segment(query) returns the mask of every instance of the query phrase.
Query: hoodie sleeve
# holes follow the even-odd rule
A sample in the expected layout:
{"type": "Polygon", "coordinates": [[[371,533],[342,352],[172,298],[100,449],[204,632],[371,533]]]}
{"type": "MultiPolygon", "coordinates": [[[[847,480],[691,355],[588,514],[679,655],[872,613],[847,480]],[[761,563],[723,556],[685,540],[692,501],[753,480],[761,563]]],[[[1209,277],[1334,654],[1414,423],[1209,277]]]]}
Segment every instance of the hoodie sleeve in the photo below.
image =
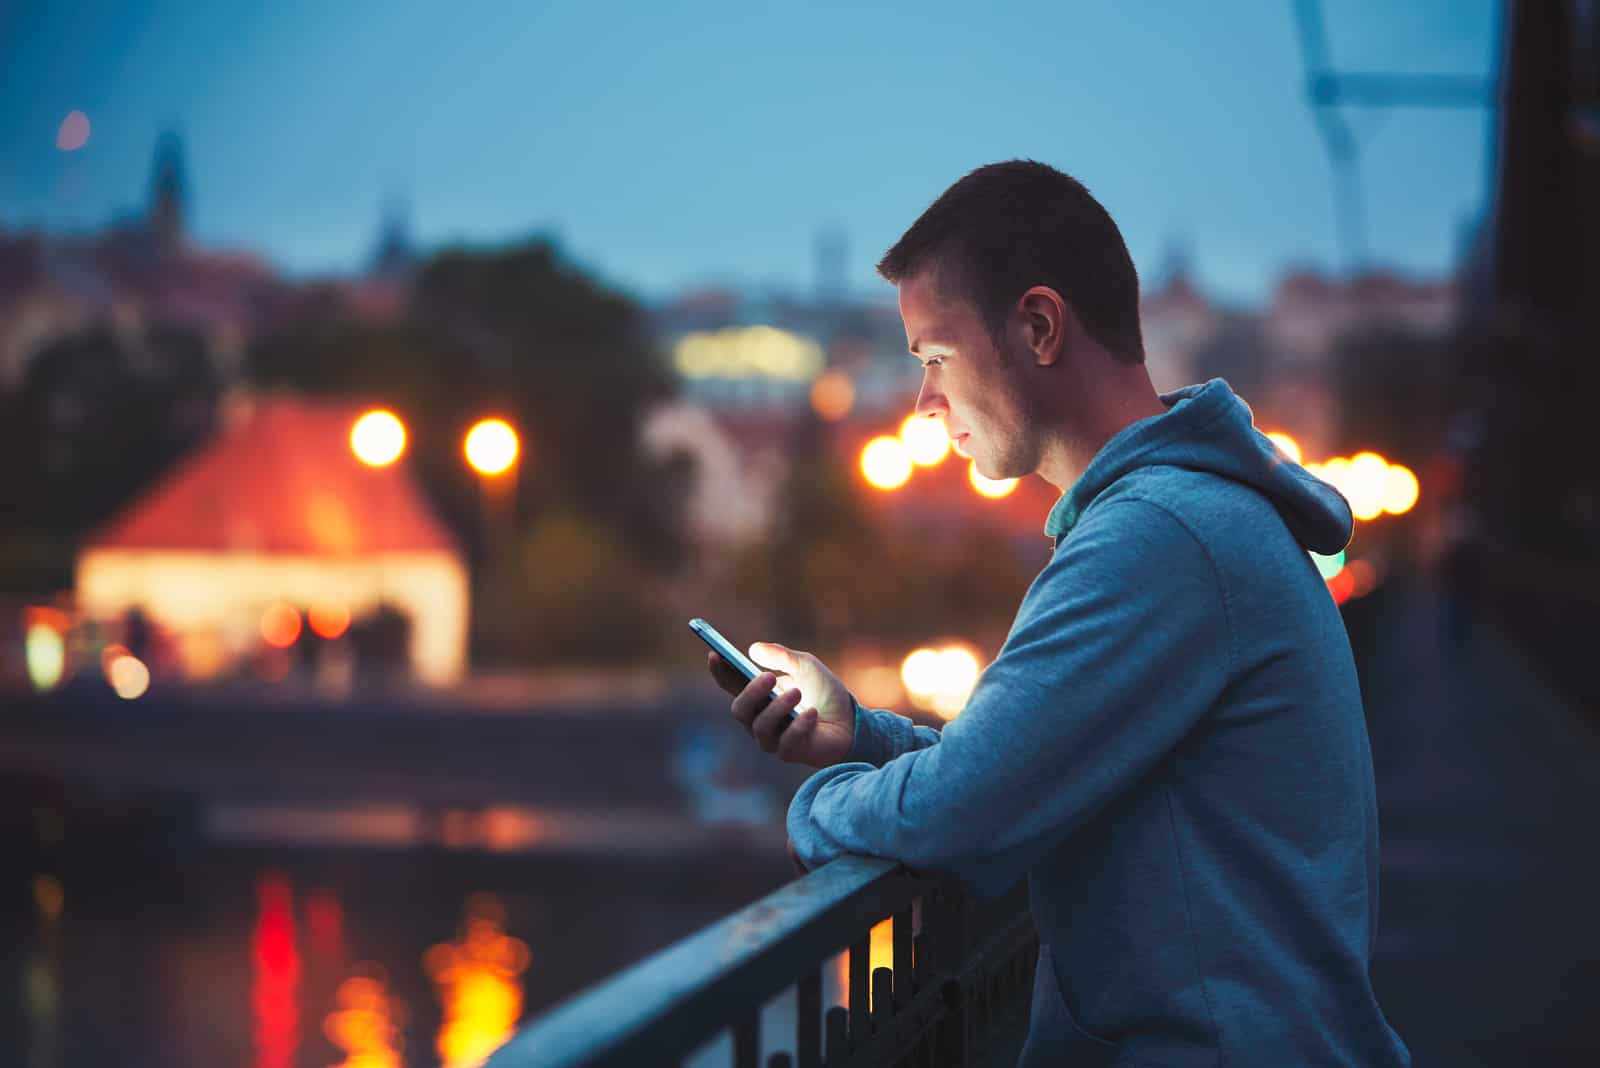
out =
{"type": "Polygon", "coordinates": [[[864,762],[880,767],[902,754],[922,749],[941,742],[940,732],[932,728],[915,724],[908,718],[886,710],[868,709],[855,702],[854,742],[846,760],[864,762]]]}
{"type": "Polygon", "coordinates": [[[1106,804],[1142,777],[1189,732],[1221,694],[1232,669],[1232,628],[1217,574],[1206,550],[1174,515],[1150,501],[1126,498],[1097,507],[1067,538],[1026,595],[1006,644],[981,678],[963,713],[943,729],[940,743],[905,752],[881,766],[851,762],[822,770],[804,782],[788,809],[788,831],[802,860],[811,868],[848,852],[895,859],[924,874],[955,876],[984,896],[1002,892],[1106,804]]]}

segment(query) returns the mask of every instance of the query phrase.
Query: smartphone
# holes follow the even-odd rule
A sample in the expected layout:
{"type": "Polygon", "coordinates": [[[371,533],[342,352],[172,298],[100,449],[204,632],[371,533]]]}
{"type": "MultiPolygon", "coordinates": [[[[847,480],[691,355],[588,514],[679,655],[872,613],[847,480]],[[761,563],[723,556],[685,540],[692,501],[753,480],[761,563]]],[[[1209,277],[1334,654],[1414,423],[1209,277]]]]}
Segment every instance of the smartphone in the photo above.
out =
{"type": "MultiPolygon", "coordinates": [[[[690,628],[725,661],[748,680],[753,680],[762,670],[704,619],[694,618],[689,621],[690,628]]],[[[792,722],[796,717],[796,712],[792,709],[787,715],[787,721],[792,722]]],[[[771,699],[775,699],[780,695],[775,688],[771,693],[771,699]]]]}

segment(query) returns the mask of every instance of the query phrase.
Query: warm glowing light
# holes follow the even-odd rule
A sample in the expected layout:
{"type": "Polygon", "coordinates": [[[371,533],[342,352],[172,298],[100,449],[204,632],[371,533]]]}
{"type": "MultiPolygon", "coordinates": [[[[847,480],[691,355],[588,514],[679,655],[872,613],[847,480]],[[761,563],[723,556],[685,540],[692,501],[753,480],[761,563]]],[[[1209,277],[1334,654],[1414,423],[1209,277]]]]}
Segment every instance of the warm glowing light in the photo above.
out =
{"type": "Polygon", "coordinates": [[[64,907],[64,888],[59,878],[48,874],[40,874],[35,876],[32,887],[35,904],[40,916],[47,922],[53,922],[59,919],[64,907]]]}
{"type": "Polygon", "coordinates": [[[1411,509],[1417,502],[1420,490],[1418,480],[1413,472],[1402,465],[1391,465],[1386,473],[1383,489],[1383,510],[1394,515],[1403,514],[1411,509]]]}
{"type": "Polygon", "coordinates": [[[88,142],[91,130],[88,118],[82,111],[73,110],[63,120],[58,129],[56,147],[62,151],[71,152],[80,149],[88,142]]]}
{"type": "Polygon", "coordinates": [[[948,721],[960,713],[975,686],[981,670],[977,657],[969,648],[952,644],[941,649],[919,648],[908,655],[902,664],[901,679],[913,703],[919,707],[931,710],[948,721]]]}
{"type": "Polygon", "coordinates": [[[943,461],[950,452],[950,439],[942,424],[928,417],[912,415],[903,422],[899,431],[899,438],[912,462],[917,465],[931,467],[943,461]]]}
{"type": "Polygon", "coordinates": [[[325,603],[312,606],[307,615],[310,627],[317,635],[327,640],[334,640],[342,636],[348,629],[351,619],[349,609],[342,604],[332,603],[325,603]]]}
{"type": "Polygon", "coordinates": [[[1346,553],[1342,550],[1335,554],[1325,555],[1314,553],[1309,554],[1314,562],[1321,577],[1325,580],[1329,579],[1340,572],[1345,567],[1346,553]]]}
{"type": "Polygon", "coordinates": [[[522,1010],[522,985],[516,977],[526,969],[530,957],[525,943],[504,933],[504,907],[490,895],[477,894],[468,901],[464,934],[455,942],[435,945],[424,954],[424,968],[438,986],[444,1012],[436,1046],[445,1068],[476,1068],[512,1036],[522,1010]]]}
{"type": "Polygon", "coordinates": [[[516,433],[508,423],[500,419],[485,419],[477,423],[469,430],[464,443],[464,452],[469,465],[481,475],[490,476],[500,475],[510,469],[517,459],[519,448],[519,442],[516,433]]]}
{"type": "Polygon", "coordinates": [[[1348,569],[1344,569],[1327,581],[1328,589],[1336,604],[1342,605],[1351,598],[1354,588],[1354,578],[1348,569]]]}
{"type": "Polygon", "coordinates": [[[684,335],[674,346],[674,364],[680,374],[690,379],[763,377],[803,382],[815,379],[825,363],[823,349],[814,341],[771,326],[753,325],[729,327],[713,331],[694,332],[684,335]]]}
{"type": "Polygon", "coordinates": [[[968,649],[958,646],[949,646],[939,653],[940,687],[932,702],[933,711],[945,720],[954,719],[963,709],[975,686],[981,670],[977,657],[968,649]]]}
{"type": "Polygon", "coordinates": [[[329,1040],[346,1054],[345,1059],[333,1068],[402,1068],[400,1025],[404,1015],[381,980],[365,976],[355,976],[342,981],[335,995],[336,1010],[324,1019],[323,1030],[329,1040]]]}
{"type": "Polygon", "coordinates": [[[292,887],[287,877],[277,872],[266,872],[259,877],[257,884],[258,910],[252,937],[253,978],[251,996],[256,1051],[255,1068],[294,1068],[299,1041],[299,986],[302,973],[292,896],[292,887]]]}
{"type": "Polygon", "coordinates": [[[352,427],[350,441],[353,452],[362,463],[375,467],[387,466],[397,460],[404,451],[406,443],[406,432],[404,426],[396,415],[386,410],[372,410],[361,416],[352,427]]]}
{"type": "Polygon", "coordinates": [[[143,695],[148,689],[150,681],[150,674],[146,665],[139,659],[130,655],[123,655],[112,661],[108,673],[109,681],[117,695],[126,700],[134,700],[143,695]]]}
{"type": "Polygon", "coordinates": [[[938,691],[941,669],[939,654],[935,649],[923,647],[915,650],[906,657],[901,667],[901,680],[908,694],[916,701],[930,700],[938,691]]]}
{"type": "Polygon", "coordinates": [[[851,692],[868,707],[881,708],[893,707],[903,699],[904,691],[898,671],[893,666],[879,664],[867,667],[855,674],[851,680],[851,692]]]}
{"type": "Polygon", "coordinates": [[[1317,473],[1319,478],[1333,486],[1348,499],[1350,495],[1349,481],[1350,459],[1341,456],[1332,458],[1322,463],[1317,473]]]}
{"type": "Polygon", "coordinates": [[[279,601],[268,607],[261,617],[260,631],[264,641],[276,648],[286,648],[294,644],[300,635],[302,627],[301,617],[295,607],[279,601]]]}
{"type": "Polygon", "coordinates": [[[25,637],[25,659],[28,676],[36,690],[44,691],[52,689],[61,681],[65,664],[65,644],[60,631],[48,623],[36,622],[27,626],[25,637]]]}
{"type": "Polygon", "coordinates": [[[1351,578],[1351,598],[1357,598],[1362,597],[1373,590],[1377,584],[1377,575],[1376,570],[1372,564],[1365,560],[1354,560],[1349,563],[1347,568],[1351,578]]]}
{"type": "Polygon", "coordinates": [[[1002,498],[1013,492],[1019,479],[990,479],[980,473],[974,460],[969,467],[969,481],[976,491],[981,495],[987,498],[996,499],[1002,498]]]}
{"type": "MultiPolygon", "coordinates": [[[[871,928],[869,937],[868,970],[869,978],[879,968],[893,968],[893,917],[878,922],[871,928]]],[[[847,950],[836,957],[836,973],[840,1004],[849,1008],[849,951],[847,950]]],[[[870,980],[867,992],[870,1012],[872,1005],[872,994],[870,980]]]]}
{"type": "Polygon", "coordinates": [[[827,421],[838,421],[848,415],[855,402],[855,388],[849,375],[837,368],[822,373],[813,384],[810,396],[813,409],[819,417],[827,421]]]}
{"type": "Polygon", "coordinates": [[[870,440],[861,452],[860,467],[870,485],[883,490],[892,490],[904,485],[912,474],[912,461],[901,441],[897,437],[881,436],[870,440]]]}
{"type": "Polygon", "coordinates": [[[1303,456],[1301,448],[1294,438],[1284,432],[1270,432],[1266,435],[1278,449],[1282,452],[1294,463],[1301,463],[1303,456]]]}
{"type": "Polygon", "coordinates": [[[1357,519],[1372,520],[1382,514],[1387,482],[1388,464],[1380,455],[1370,452],[1361,452],[1350,460],[1346,482],[1348,488],[1345,494],[1357,519]]]}

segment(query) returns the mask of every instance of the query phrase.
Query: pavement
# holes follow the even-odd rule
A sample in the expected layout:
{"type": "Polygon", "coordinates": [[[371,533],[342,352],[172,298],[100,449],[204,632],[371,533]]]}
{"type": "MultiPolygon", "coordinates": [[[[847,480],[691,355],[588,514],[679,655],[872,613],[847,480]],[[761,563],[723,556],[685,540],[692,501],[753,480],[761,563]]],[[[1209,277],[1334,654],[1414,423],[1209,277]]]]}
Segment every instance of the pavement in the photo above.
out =
{"type": "Polygon", "coordinates": [[[1493,619],[1474,614],[1424,579],[1399,582],[1346,609],[1361,672],[1378,783],[1382,845],[1380,928],[1372,975],[1387,1016],[1411,1048],[1417,1066],[1592,1066],[1600,1064],[1600,710],[1582,708],[1493,619]]]}

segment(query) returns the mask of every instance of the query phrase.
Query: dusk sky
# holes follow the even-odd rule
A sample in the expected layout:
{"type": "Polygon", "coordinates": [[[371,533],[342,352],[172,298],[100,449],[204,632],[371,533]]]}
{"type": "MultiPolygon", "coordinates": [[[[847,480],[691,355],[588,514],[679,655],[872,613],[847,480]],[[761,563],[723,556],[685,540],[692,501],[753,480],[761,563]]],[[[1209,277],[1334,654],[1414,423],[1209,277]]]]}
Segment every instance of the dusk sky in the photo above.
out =
{"type": "MultiPolygon", "coordinates": [[[[293,275],[354,271],[370,256],[385,195],[403,196],[419,243],[500,242],[537,231],[555,235],[578,261],[647,298],[708,281],[809,288],[818,230],[834,226],[847,236],[851,288],[891,297],[871,265],[935,195],[967,169],[999,158],[1036,157],[1079,176],[1118,219],[1147,281],[1181,238],[1203,287],[1225,300],[1259,301],[1286,266],[1339,267],[1328,161],[1306,101],[1304,69],[1290,1],[965,3],[662,4],[470,2],[460,3],[2,3],[0,33],[0,228],[84,232],[144,206],[154,142],[164,128],[179,130],[187,148],[192,233],[202,245],[253,249],[293,275]],[[90,140],[74,153],[56,148],[57,129],[73,109],[89,116],[90,140]]],[[[1488,110],[1351,112],[1361,142],[1372,260],[1417,275],[1440,275],[1455,263],[1465,227],[1485,210],[1493,122],[1488,110]]],[[[1337,69],[1493,75],[1501,10],[1493,0],[1324,1],[1329,44],[1337,69]]]]}

